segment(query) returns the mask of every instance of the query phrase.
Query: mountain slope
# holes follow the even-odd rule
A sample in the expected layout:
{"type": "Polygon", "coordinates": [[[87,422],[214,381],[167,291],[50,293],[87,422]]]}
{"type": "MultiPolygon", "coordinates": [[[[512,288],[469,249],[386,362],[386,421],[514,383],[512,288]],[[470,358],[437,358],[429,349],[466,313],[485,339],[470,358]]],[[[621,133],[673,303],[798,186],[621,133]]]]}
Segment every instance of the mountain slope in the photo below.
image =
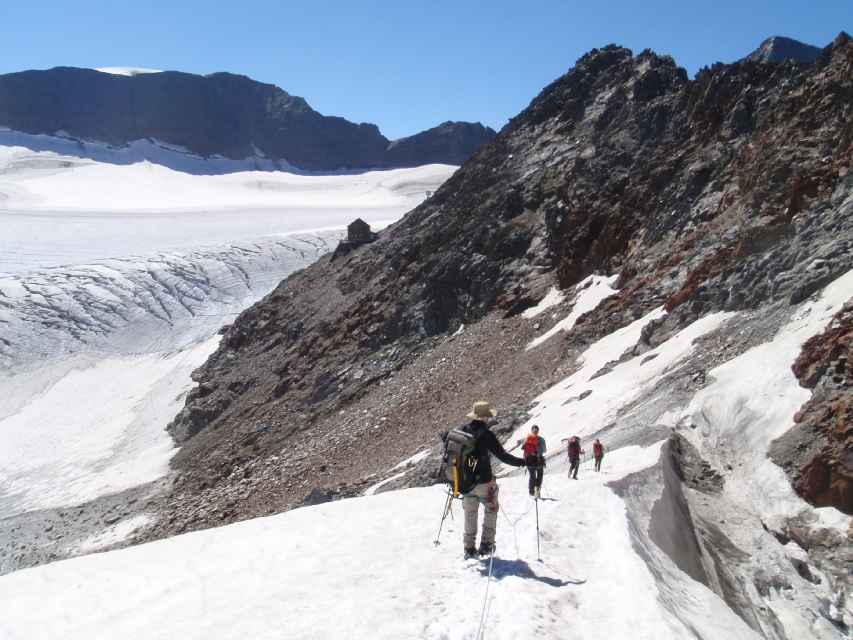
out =
{"type": "Polygon", "coordinates": [[[374,124],[355,124],[339,117],[323,116],[312,109],[302,97],[292,96],[278,87],[235,74],[217,73],[205,76],[170,71],[125,75],[64,66],[44,71],[30,71],[0,75],[0,126],[31,134],[62,134],[86,141],[99,141],[121,146],[137,140],[152,139],[177,146],[203,156],[223,156],[236,160],[252,157],[268,158],[307,170],[410,166],[432,163],[457,163],[494,136],[494,131],[477,123],[454,123],[450,135],[441,127],[421,133],[393,154],[388,148],[390,143],[374,124]]]}
{"type": "MultiPolygon", "coordinates": [[[[664,514],[664,524],[686,512],[709,585],[752,627],[768,637],[795,637],[801,621],[780,618],[768,605],[775,589],[794,584],[796,571],[781,547],[793,539],[807,554],[806,567],[824,567],[832,597],[810,605],[843,627],[852,611],[845,570],[849,545],[794,493],[781,471],[766,480],[786,507],[780,512],[752,494],[718,494],[710,477],[737,485],[748,481],[756,461],[743,452],[764,456],[770,441],[794,424],[785,404],[758,439],[742,438],[731,415],[753,415],[752,397],[774,402],[758,377],[743,382],[719,415],[700,422],[691,406],[722,366],[774,339],[830,282],[840,282],[836,296],[853,296],[846,274],[853,268],[853,125],[853,43],[842,33],[812,66],[746,61],[705,69],[692,81],[670,58],[611,46],[590,52],[567,74],[550,85],[423,204],[368,246],[323,260],[288,279],[226,330],[220,348],[195,375],[199,385],[170,429],[182,448],[174,461],[176,485],[163,510],[170,516],[145,534],[154,537],[362,492],[374,480],[391,477],[393,463],[424,450],[433,455],[384,488],[433,482],[437,433],[461,420],[475,398],[489,398],[502,410],[497,432],[507,436],[539,413],[529,400],[560,380],[573,387],[562,414],[578,417],[571,427],[587,437],[605,436],[611,448],[651,444],[676,433],[687,443],[673,471],[661,459],[653,491],[623,486],[637,522],[637,542],[677,551],[650,523],[660,492],[675,492],[681,507],[664,514]],[[720,313],[731,314],[706,334],[694,335],[689,359],[657,370],[660,349],[720,313]],[[585,350],[606,336],[625,333],[633,339],[598,361],[596,371],[573,380],[585,350]],[[588,414],[588,400],[624,387],[623,370],[650,371],[647,384],[588,414]],[[544,338],[605,275],[614,292],[544,338]],[[545,298],[555,303],[547,312],[528,317],[545,298]],[[731,522],[713,520],[718,512],[738,514],[731,522]],[[694,478],[684,468],[707,469],[694,478]],[[766,561],[778,575],[760,568],[766,561]]],[[[786,390],[796,355],[784,351],[773,377],[786,390]]],[[[822,462],[846,477],[845,459],[827,458],[822,462]]],[[[797,598],[813,588],[796,581],[797,598]]]]}
{"type": "MultiPolygon", "coordinates": [[[[815,69],[746,62],[701,73],[694,82],[668,58],[611,47],[587,55],[565,76],[547,88],[488,145],[479,151],[430,199],[370,245],[340,259],[327,258],[289,280],[227,330],[220,350],[197,375],[202,384],[173,428],[180,442],[201,431],[185,445],[182,460],[209,456],[237,430],[259,423],[289,423],[295,414],[311,421],[328,418],[404,366],[434,338],[495,313],[511,317],[540,299],[552,283],[568,288],[593,271],[620,273],[621,293],[600,306],[569,341],[581,346],[664,303],[671,316],[659,330],[662,336],[714,309],[747,310],[786,299],[797,303],[851,267],[850,218],[846,202],[852,133],[850,122],[849,39],[842,35],[831,49],[831,63],[815,69]]],[[[553,369],[564,355],[560,348],[544,369],[553,369]]],[[[457,413],[468,403],[458,398],[457,413]]]]}

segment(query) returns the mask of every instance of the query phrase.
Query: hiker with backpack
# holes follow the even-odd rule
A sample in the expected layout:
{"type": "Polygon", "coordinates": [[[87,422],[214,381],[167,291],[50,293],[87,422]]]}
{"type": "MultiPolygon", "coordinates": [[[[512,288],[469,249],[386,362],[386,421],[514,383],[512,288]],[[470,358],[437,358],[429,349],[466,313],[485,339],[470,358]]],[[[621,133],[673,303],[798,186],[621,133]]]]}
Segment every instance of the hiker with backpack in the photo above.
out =
{"type": "Polygon", "coordinates": [[[595,471],[599,472],[604,453],[604,448],[600,440],[596,438],[593,445],[593,454],[595,462],[595,471]]]}
{"type": "Polygon", "coordinates": [[[544,437],[539,436],[539,426],[534,424],[531,428],[531,432],[525,439],[518,442],[522,447],[525,462],[529,472],[529,494],[539,499],[544,472],[546,445],[544,437]]]}
{"type": "Polygon", "coordinates": [[[576,480],[580,462],[580,457],[584,452],[580,445],[580,440],[577,436],[573,436],[568,439],[567,454],[570,465],[569,472],[569,476],[576,480]]]}
{"type": "Polygon", "coordinates": [[[488,555],[494,551],[494,546],[499,505],[498,500],[498,487],[491,469],[490,455],[494,455],[503,463],[518,467],[524,466],[526,461],[508,453],[488,427],[487,421],[497,414],[489,402],[479,401],[473,404],[472,411],[467,416],[471,422],[445,434],[445,474],[452,487],[452,495],[461,494],[465,519],[463,546],[465,558],[488,555]],[[475,547],[479,511],[481,503],[485,509],[479,550],[475,547]]]}

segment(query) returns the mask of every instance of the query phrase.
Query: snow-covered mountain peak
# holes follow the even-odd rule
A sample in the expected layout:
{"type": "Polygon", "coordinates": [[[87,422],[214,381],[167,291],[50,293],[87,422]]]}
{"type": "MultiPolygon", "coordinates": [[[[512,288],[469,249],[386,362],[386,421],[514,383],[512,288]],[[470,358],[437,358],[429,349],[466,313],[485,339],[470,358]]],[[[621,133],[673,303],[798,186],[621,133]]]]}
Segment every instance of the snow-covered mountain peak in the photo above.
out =
{"type": "Polygon", "coordinates": [[[94,70],[104,73],[115,75],[128,76],[132,76],[155,73],[161,73],[162,70],[138,67],[117,67],[105,67],[97,68],[94,70]]]}

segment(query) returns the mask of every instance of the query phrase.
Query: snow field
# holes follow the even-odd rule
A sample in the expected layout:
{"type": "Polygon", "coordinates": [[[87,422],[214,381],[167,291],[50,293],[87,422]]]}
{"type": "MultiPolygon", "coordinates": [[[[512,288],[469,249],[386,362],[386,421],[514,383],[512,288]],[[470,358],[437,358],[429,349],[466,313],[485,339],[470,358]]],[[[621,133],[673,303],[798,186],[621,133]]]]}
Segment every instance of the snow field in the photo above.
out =
{"type": "Polygon", "coordinates": [[[97,534],[81,542],[74,551],[86,553],[97,551],[111,545],[126,539],[138,529],[150,523],[153,519],[149,516],[141,513],[140,515],[127,518],[97,534]]]}
{"type": "Polygon", "coordinates": [[[333,175],[301,175],[278,172],[247,172],[224,175],[190,175],[147,161],[131,163],[145,155],[202,173],[221,173],[221,159],[202,159],[151,140],[119,149],[60,137],[34,136],[0,129],[0,363],[0,517],[35,509],[73,505],[154,480],[165,474],[174,449],[165,427],[182,406],[185,393],[194,385],[189,375],[215,349],[217,329],[272,289],[280,280],[332,248],[349,222],[360,216],[378,229],[420,203],[456,169],[436,164],[412,169],[333,175]],[[107,165],[86,156],[120,162],[107,165]]]}
{"type": "Polygon", "coordinates": [[[355,211],[366,209],[411,208],[411,196],[417,196],[417,202],[423,201],[426,190],[435,190],[457,167],[437,164],[408,169],[382,170],[334,175],[292,173],[277,171],[244,171],[219,175],[192,175],[142,158],[132,164],[116,164],[45,151],[36,152],[24,147],[0,146],[0,209],[35,211],[133,212],[226,210],[238,207],[242,209],[277,208],[324,209],[345,208],[355,211]]]}
{"type": "Polygon", "coordinates": [[[159,353],[98,360],[71,369],[57,381],[31,399],[22,409],[0,420],[0,515],[37,509],[73,505],[155,480],[168,472],[168,462],[176,450],[165,426],[182,406],[184,395],[194,385],[190,373],[202,364],[218,345],[218,335],[176,353],[159,353]]]}
{"type": "Polygon", "coordinates": [[[245,171],[267,171],[294,170],[285,162],[274,162],[258,152],[252,157],[241,159],[232,159],[221,156],[204,157],[193,154],[189,149],[154,139],[149,138],[132,141],[122,146],[114,146],[103,142],[78,139],[58,130],[52,135],[23,133],[0,126],[0,166],[3,173],[28,167],[44,172],[54,172],[58,169],[85,165],[91,161],[122,165],[127,165],[147,161],[189,174],[208,175],[245,171]]]}
{"type": "MultiPolygon", "coordinates": [[[[486,592],[488,562],[461,560],[462,507],[457,501],[437,547],[432,544],[444,502],[443,488],[429,487],[343,500],[181,536],[131,548],[73,559],[17,572],[0,578],[0,636],[9,640],[132,638],[143,640],[182,638],[187,640],[340,638],[365,639],[418,638],[456,640],[475,638],[486,592]]],[[[527,495],[525,477],[502,479],[496,553],[483,638],[574,638],[629,637],[638,639],[695,638],[694,632],[664,608],[655,580],[634,549],[623,502],[604,484],[655,462],[660,450],[658,445],[644,449],[633,447],[611,453],[603,474],[586,474],[581,481],[569,481],[560,474],[548,474],[539,510],[542,562],[537,560],[534,502],[527,495]]],[[[706,638],[757,638],[710,591],[697,592],[685,576],[686,600],[695,599],[695,610],[683,613],[706,638]]]]}
{"type": "MultiPolygon", "coordinates": [[[[580,356],[581,368],[534,399],[536,405],[532,410],[532,417],[514,433],[509,441],[514,442],[526,435],[532,423],[538,424],[550,443],[550,452],[558,452],[560,440],[574,435],[583,436],[597,432],[618,418],[620,409],[642,395],[675,366],[691,354],[696,339],[716,329],[734,314],[722,312],[706,316],[693,323],[656,348],[638,357],[616,365],[611,371],[592,380],[593,375],[609,363],[616,361],[639,340],[643,327],[653,320],[663,317],[666,313],[662,307],[651,312],[642,318],[610,334],[592,345],[580,356]],[[592,392],[581,400],[579,396],[586,391],[592,392]]],[[[589,287],[587,291],[599,301],[608,295],[605,290],[589,287]]],[[[577,317],[577,305],[586,302],[580,297],[568,318],[577,317]]]]}

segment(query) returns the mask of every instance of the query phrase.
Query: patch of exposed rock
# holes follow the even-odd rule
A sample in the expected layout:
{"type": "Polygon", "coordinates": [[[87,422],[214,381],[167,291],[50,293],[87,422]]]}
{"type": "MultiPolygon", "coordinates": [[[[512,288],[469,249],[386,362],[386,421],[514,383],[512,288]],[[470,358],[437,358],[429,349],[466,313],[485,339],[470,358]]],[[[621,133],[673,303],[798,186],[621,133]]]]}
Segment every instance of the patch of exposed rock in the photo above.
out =
{"type": "Polygon", "coordinates": [[[848,514],[853,514],[853,373],[850,368],[853,361],[853,301],[838,313],[824,332],[807,341],[792,369],[803,387],[813,390],[812,397],[795,416],[796,426],[774,443],[770,451],[771,458],[791,475],[794,488],[807,501],[819,507],[832,506],[848,514]]]}
{"type": "Polygon", "coordinates": [[[671,457],[672,466],[680,481],[693,489],[707,493],[716,493],[722,490],[724,483],[724,477],[701,457],[696,449],[691,443],[678,433],[673,433],[669,440],[667,451],[671,457]]]}

